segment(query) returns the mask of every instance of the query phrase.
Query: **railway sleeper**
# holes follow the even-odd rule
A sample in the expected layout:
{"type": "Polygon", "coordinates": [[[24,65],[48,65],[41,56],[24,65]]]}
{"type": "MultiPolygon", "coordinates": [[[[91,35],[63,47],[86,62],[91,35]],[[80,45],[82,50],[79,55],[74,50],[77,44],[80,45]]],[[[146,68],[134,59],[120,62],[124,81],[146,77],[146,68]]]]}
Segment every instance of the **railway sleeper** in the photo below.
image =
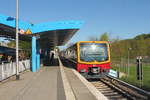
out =
{"type": "Polygon", "coordinates": [[[119,88],[120,88],[125,91],[132,96],[133,96],[138,100],[148,100],[148,98],[147,97],[142,95],[137,92],[139,91],[135,91],[130,88],[125,87],[127,86],[122,85],[117,82],[114,83],[113,81],[112,84],[119,88]]]}
{"type": "Polygon", "coordinates": [[[129,98],[131,100],[138,100],[133,96],[129,94],[129,93],[125,91],[120,88],[119,88],[113,84],[109,81],[107,81],[103,79],[101,79],[101,83],[102,81],[105,85],[106,84],[115,90],[123,95],[123,97],[129,98]]]}
{"type": "Polygon", "coordinates": [[[114,85],[117,89],[118,88],[126,93],[125,96],[126,94],[130,96],[128,97],[132,97],[133,99],[134,100],[149,100],[148,97],[144,96],[140,94],[136,91],[135,91],[130,88],[128,88],[128,87],[118,83],[117,81],[113,80],[111,80],[107,78],[106,80],[105,78],[105,81],[111,83],[113,87],[114,85]]]}

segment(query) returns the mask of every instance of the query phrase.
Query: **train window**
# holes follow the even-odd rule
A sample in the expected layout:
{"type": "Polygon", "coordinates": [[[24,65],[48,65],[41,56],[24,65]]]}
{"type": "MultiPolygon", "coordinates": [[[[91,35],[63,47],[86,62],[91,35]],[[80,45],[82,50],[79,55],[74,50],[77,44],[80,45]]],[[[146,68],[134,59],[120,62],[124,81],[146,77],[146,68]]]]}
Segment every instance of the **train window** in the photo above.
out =
{"type": "Polygon", "coordinates": [[[106,43],[81,43],[80,46],[80,59],[81,61],[90,62],[97,61],[98,62],[107,61],[108,59],[108,48],[106,43]]]}

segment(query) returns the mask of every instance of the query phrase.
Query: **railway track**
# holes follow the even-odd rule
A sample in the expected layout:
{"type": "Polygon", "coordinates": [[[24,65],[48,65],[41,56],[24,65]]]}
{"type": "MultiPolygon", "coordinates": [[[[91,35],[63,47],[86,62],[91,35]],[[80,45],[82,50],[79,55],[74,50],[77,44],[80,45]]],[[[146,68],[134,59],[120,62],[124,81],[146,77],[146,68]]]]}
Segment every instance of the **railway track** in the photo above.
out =
{"type": "Polygon", "coordinates": [[[142,90],[128,84],[124,82],[117,80],[114,79],[110,77],[107,77],[102,79],[96,80],[89,80],[96,88],[110,100],[150,100],[149,95],[150,97],[149,93],[146,92],[142,90]]]}
{"type": "MultiPolygon", "coordinates": [[[[108,77],[102,78],[98,80],[89,80],[89,82],[90,82],[102,93],[110,100],[150,100],[150,93],[136,87],[122,81],[109,76],[108,77]]],[[[69,61],[67,60],[62,60],[64,65],[69,66],[73,66],[71,62],[70,64],[70,59],[69,61]]]]}

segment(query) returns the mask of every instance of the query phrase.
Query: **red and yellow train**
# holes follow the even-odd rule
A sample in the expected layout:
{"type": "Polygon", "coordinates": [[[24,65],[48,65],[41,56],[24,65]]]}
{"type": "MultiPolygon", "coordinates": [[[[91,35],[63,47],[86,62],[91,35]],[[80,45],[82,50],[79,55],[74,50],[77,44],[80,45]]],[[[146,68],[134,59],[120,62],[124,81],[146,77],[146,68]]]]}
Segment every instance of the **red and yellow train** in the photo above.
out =
{"type": "Polygon", "coordinates": [[[65,51],[61,52],[61,56],[62,56],[70,60],[71,60],[76,63],[75,67],[77,71],[81,73],[84,77],[89,78],[99,78],[103,77],[107,75],[110,69],[110,52],[109,43],[105,41],[80,41],[66,49],[65,51]]]}

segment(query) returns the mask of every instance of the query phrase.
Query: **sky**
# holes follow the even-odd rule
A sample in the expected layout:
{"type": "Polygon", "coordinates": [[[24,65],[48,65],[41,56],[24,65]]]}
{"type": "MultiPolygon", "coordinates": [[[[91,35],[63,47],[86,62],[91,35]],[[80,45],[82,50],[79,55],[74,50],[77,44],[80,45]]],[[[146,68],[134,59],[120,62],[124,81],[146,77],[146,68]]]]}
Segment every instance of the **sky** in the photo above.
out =
{"type": "MultiPolygon", "coordinates": [[[[20,14],[19,16],[20,20],[35,24],[38,23],[49,22],[54,21],[75,20],[79,20],[84,21],[84,23],[81,28],[73,37],[69,42],[69,43],[73,43],[78,41],[82,41],[89,40],[90,37],[95,37],[99,38],[102,33],[106,32],[108,33],[110,38],[113,39],[117,38],[124,39],[132,38],[142,33],[149,33],[150,31],[150,0],[18,0],[20,1],[20,5],[19,10],[20,14]]],[[[6,15],[15,17],[16,13],[16,0],[1,0],[0,5],[0,13],[6,15]]]]}

